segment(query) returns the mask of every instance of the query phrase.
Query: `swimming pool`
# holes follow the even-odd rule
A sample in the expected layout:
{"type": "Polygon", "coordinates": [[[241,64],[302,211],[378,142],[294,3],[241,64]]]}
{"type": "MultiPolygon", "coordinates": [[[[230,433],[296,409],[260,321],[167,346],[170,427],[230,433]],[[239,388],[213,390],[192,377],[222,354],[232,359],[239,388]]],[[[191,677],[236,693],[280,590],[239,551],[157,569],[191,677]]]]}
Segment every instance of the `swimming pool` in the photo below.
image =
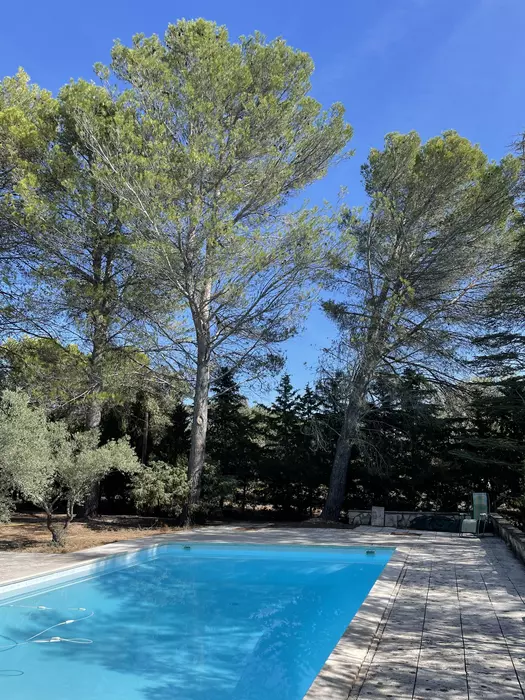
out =
{"type": "Polygon", "coordinates": [[[212,545],[170,545],[144,551],[130,559],[115,557],[94,567],[30,581],[18,588],[0,588],[0,697],[11,700],[199,700],[301,700],[395,550],[377,548],[373,553],[357,548],[336,547],[212,545]]]}

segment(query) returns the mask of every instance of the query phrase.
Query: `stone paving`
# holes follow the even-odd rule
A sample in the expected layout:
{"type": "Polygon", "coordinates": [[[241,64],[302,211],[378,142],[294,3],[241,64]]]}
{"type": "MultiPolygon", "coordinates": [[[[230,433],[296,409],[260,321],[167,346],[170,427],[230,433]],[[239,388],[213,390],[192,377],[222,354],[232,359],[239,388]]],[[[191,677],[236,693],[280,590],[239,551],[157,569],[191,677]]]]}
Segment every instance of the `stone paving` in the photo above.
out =
{"type": "Polygon", "coordinates": [[[392,530],[388,528],[359,527],[354,530],[286,529],[223,526],[118,543],[67,555],[0,553],[0,583],[95,560],[108,554],[132,551],[151,544],[182,540],[271,544],[310,544],[397,547],[396,552],[309,691],[307,700],[357,700],[391,698],[398,700],[525,700],[525,568],[498,538],[488,536],[484,538],[438,533],[392,530]]]}
{"type": "Polygon", "coordinates": [[[515,700],[525,698],[525,569],[497,538],[452,537],[436,534],[432,539],[423,535],[418,543],[410,548],[402,582],[386,613],[387,619],[376,645],[370,653],[350,694],[349,698],[395,698],[399,700],[430,700],[436,698],[448,698],[452,700],[515,700]]]}

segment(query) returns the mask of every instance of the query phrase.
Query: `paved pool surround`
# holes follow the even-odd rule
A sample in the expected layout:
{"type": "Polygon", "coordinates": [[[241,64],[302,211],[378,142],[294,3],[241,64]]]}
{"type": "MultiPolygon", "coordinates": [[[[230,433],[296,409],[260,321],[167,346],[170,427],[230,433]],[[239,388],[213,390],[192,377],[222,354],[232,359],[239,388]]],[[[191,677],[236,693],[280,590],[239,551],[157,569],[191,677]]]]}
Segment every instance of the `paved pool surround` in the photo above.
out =
{"type": "Polygon", "coordinates": [[[392,557],[305,696],[305,700],[342,700],[394,698],[398,700],[516,700],[525,698],[525,569],[498,537],[479,538],[448,533],[408,531],[363,526],[352,530],[253,527],[247,524],[203,528],[121,542],[69,554],[0,553],[0,593],[27,578],[87,565],[106,568],[110,563],[104,558],[124,554],[130,560],[147,555],[143,550],[172,542],[193,541],[223,543],[397,547],[392,557]]]}

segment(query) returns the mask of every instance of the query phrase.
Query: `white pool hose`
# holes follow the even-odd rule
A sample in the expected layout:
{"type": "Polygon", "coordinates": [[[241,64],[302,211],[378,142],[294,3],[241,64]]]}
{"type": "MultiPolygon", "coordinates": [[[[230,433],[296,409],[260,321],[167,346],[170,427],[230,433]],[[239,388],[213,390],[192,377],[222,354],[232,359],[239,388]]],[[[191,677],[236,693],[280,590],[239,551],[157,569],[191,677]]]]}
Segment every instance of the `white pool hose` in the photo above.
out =
{"type": "MultiPolygon", "coordinates": [[[[82,638],[66,638],[55,636],[45,639],[39,638],[45,633],[62,626],[71,624],[85,620],[94,616],[94,612],[92,612],[83,617],[75,619],[69,619],[58,623],[48,627],[22,642],[18,642],[9,637],[0,634],[0,638],[8,640],[12,643],[8,645],[0,645],[0,653],[26,644],[35,643],[53,643],[62,642],[85,645],[93,643],[93,640],[82,638]]],[[[33,609],[46,610],[52,610],[52,608],[48,608],[44,606],[38,606],[33,609]]],[[[8,607],[33,607],[31,606],[18,606],[14,605],[8,607]]],[[[83,608],[75,608],[72,610],[86,610],[83,608]]]]}

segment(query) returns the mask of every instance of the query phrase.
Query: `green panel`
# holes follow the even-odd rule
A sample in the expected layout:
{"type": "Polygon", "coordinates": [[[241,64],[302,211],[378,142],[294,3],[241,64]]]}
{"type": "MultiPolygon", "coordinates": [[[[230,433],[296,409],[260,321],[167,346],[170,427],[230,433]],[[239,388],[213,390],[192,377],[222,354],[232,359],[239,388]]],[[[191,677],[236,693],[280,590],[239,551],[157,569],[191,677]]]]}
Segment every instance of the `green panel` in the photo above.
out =
{"type": "Polygon", "coordinates": [[[479,519],[481,514],[489,514],[489,501],[487,493],[473,493],[473,518],[477,520],[479,519]]]}

